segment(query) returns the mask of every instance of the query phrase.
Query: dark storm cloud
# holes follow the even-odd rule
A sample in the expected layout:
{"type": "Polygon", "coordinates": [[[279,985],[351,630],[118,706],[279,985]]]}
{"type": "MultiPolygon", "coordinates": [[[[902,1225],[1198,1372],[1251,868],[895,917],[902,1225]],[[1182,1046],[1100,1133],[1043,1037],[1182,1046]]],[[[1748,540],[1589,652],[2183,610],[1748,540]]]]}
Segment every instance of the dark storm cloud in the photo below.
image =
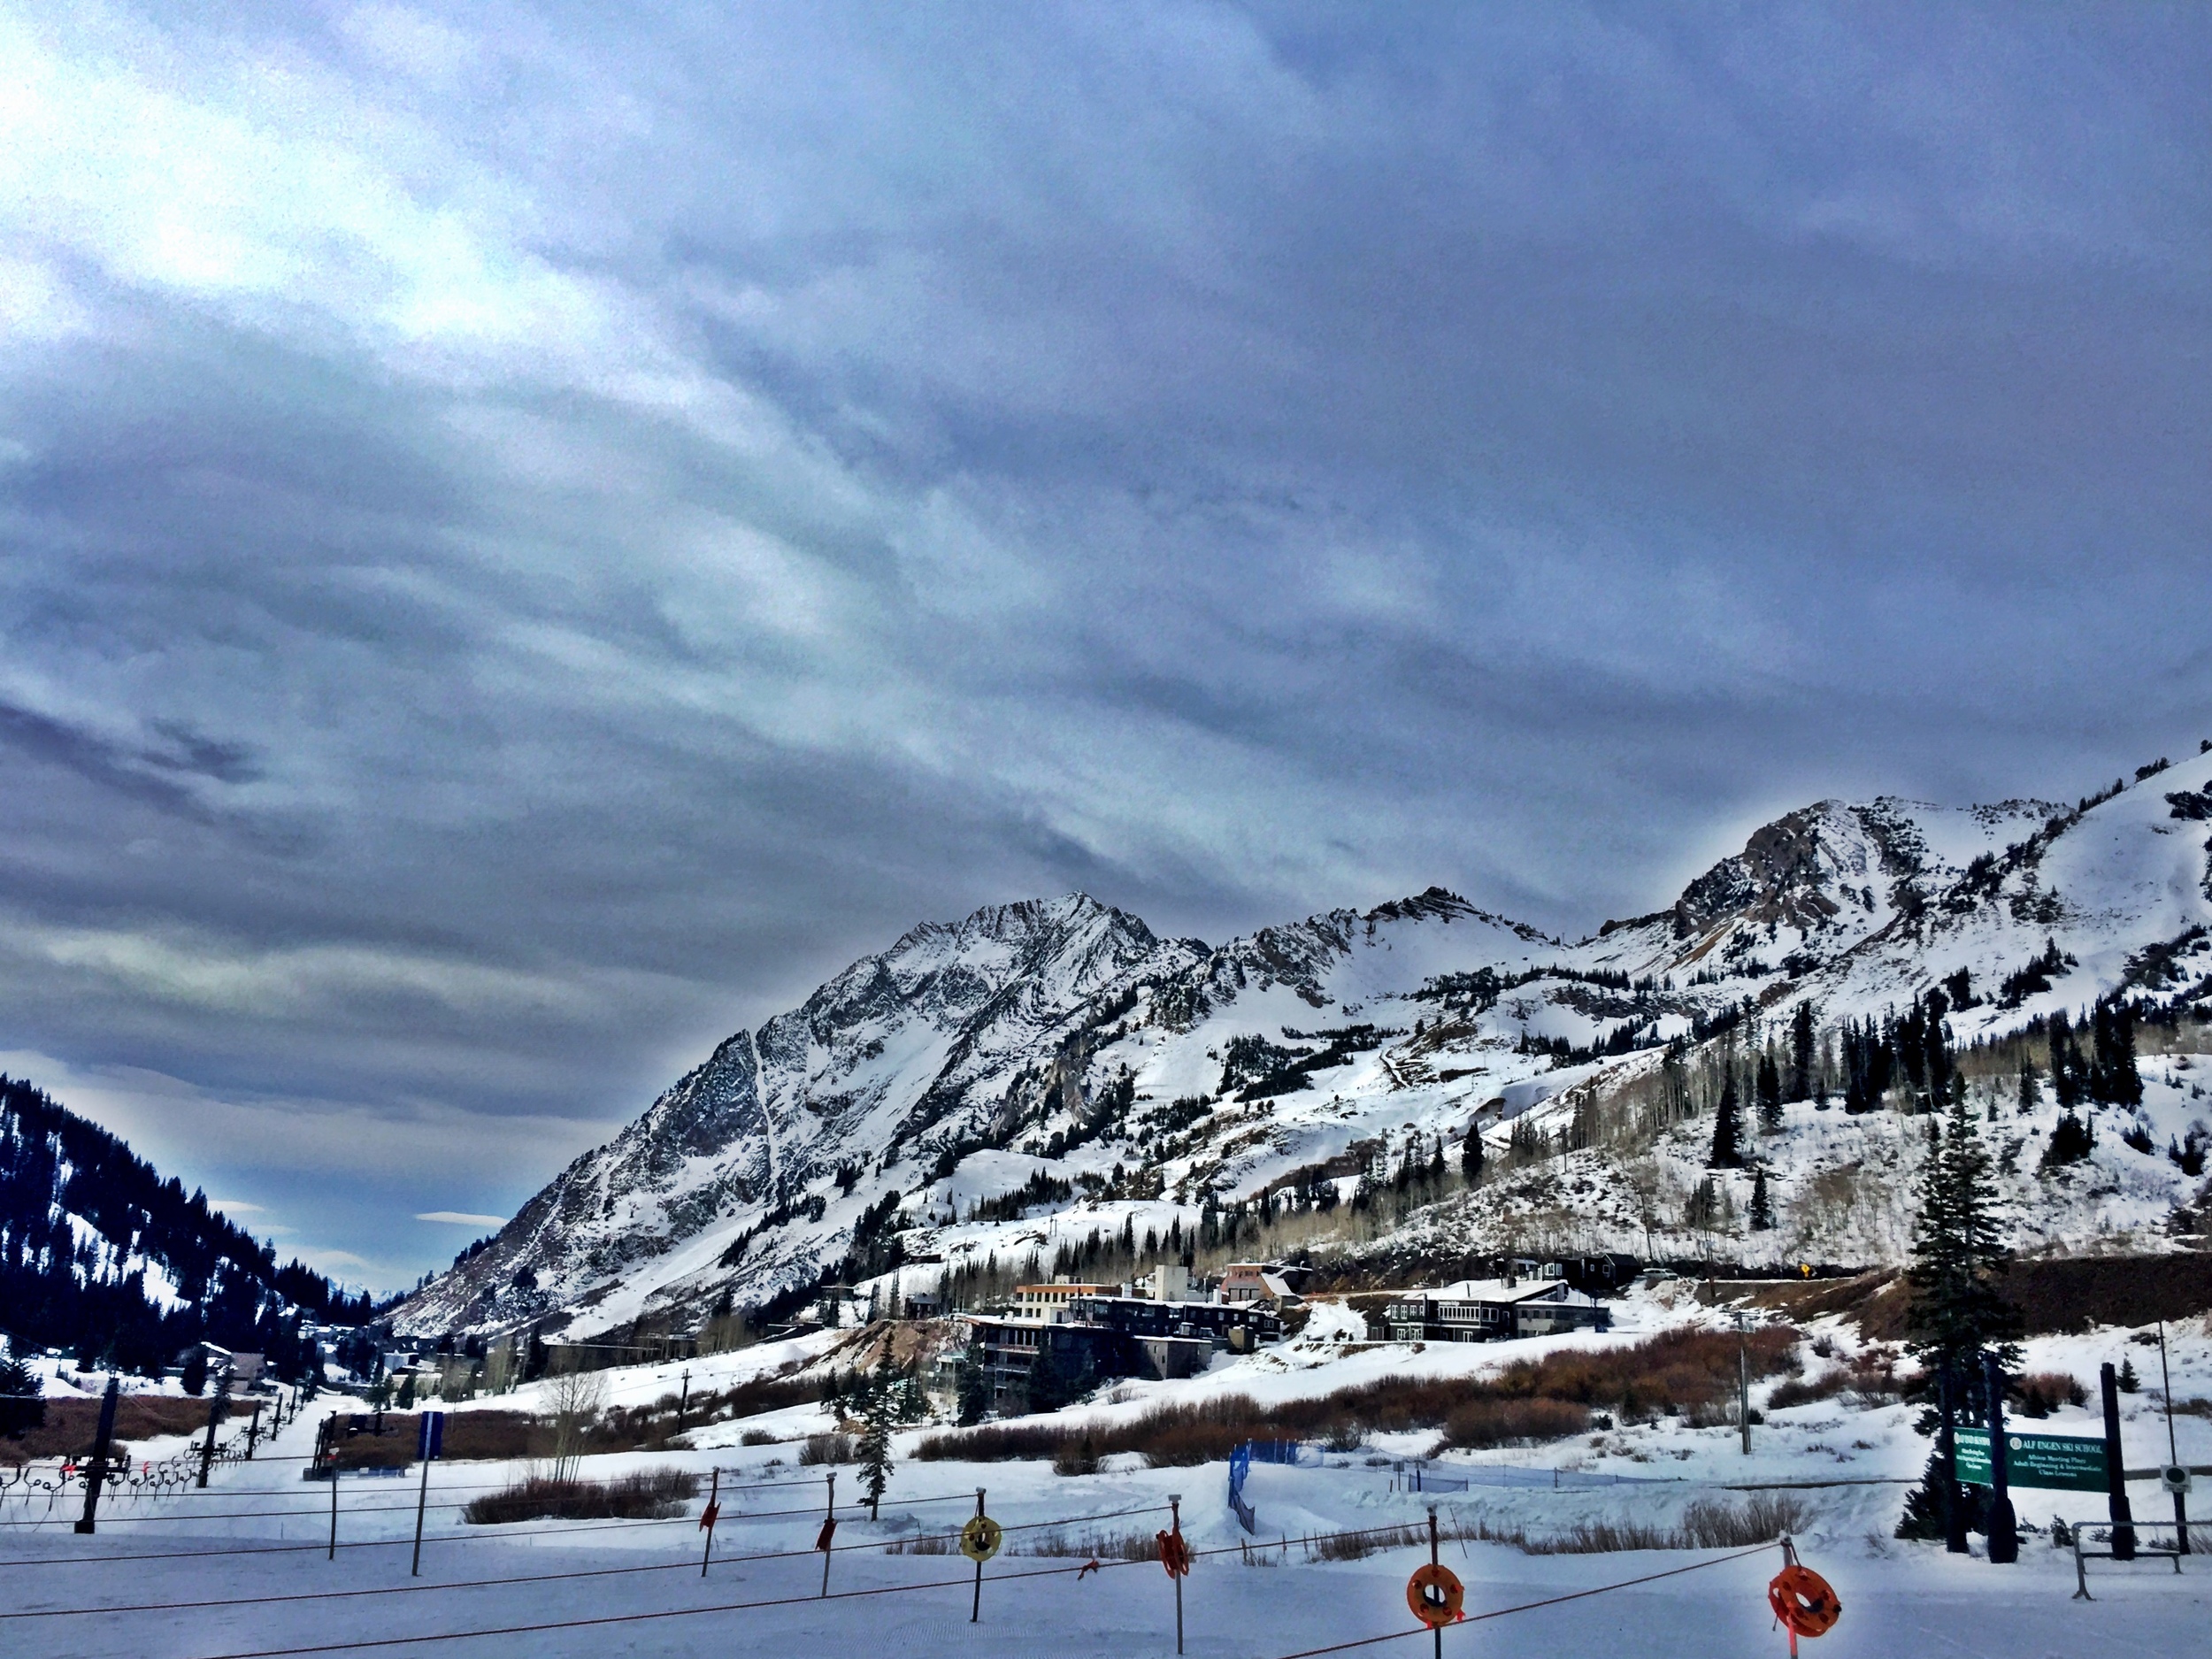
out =
{"type": "Polygon", "coordinates": [[[2189,11],[1128,6],[859,9],[273,7],[203,17],[68,9],[0,26],[19,90],[0,117],[0,1053],[370,1277],[401,1279],[453,1241],[409,1217],[500,1212],[724,1035],[921,918],[1079,885],[1174,931],[1211,935],[1438,882],[1565,933],[1647,908],[1762,816],[1824,793],[2073,794],[2212,726],[2203,629],[2212,278],[2207,25],[2189,11]]]}

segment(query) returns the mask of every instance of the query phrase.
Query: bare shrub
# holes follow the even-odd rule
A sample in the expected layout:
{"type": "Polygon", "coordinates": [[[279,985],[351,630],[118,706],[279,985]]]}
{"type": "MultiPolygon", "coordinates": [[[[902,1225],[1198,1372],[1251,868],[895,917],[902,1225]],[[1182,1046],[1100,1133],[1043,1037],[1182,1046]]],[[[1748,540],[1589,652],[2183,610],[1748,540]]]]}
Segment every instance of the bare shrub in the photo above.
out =
{"type": "Polygon", "coordinates": [[[2085,1387],[2075,1376],[2061,1371],[2044,1371],[2027,1374],[2021,1378],[2019,1384],[2024,1415],[2032,1417],[2047,1417],[2061,1404],[2080,1407],[2086,1404],[2089,1397],[2085,1387]]]}
{"type": "Polygon", "coordinates": [[[1577,1435],[1588,1430],[1590,1415],[1586,1407],[1565,1401],[1540,1397],[1525,1399],[1477,1399],[1455,1411],[1446,1419],[1445,1434],[1451,1446],[1471,1448],[1540,1442],[1577,1435]]]}
{"type": "Polygon", "coordinates": [[[779,1443],[776,1436],[765,1429],[748,1429],[741,1434],[741,1446],[754,1447],[779,1443]]]}
{"type": "Polygon", "coordinates": [[[1740,1506],[1713,1499],[1696,1500],[1686,1508],[1680,1532],[1684,1547],[1704,1548],[1749,1548],[1801,1530],[1811,1514],[1807,1502],[1797,1494],[1780,1491],[1751,1494],[1740,1506]]]}
{"type": "MultiPolygon", "coordinates": [[[[1339,1449],[1351,1449],[1373,1434],[1416,1432],[1460,1422],[1469,1436],[1455,1444],[1489,1445],[1563,1437],[1586,1432],[1591,1407],[1617,1408],[1625,1419],[1649,1415],[1663,1403],[1729,1422],[1737,1375],[1738,1336],[1732,1333],[1677,1330],[1623,1348],[1561,1351],[1512,1364],[1486,1379],[1387,1378],[1322,1396],[1263,1406],[1247,1395],[1231,1394],[1195,1402],[1164,1403],[1133,1418],[1105,1423],[1052,1419],[995,1425],[926,1437],[914,1453],[919,1461],[1048,1459],[1087,1436],[1096,1455],[1141,1452],[1154,1467],[1194,1465],[1225,1458],[1242,1440],[1322,1438],[1339,1449]]],[[[1752,1376],[1759,1379],[1795,1369],[1797,1333],[1779,1325],[1752,1332],[1748,1342],[1752,1376]]]]}
{"type": "Polygon", "coordinates": [[[1107,1532],[1093,1529],[1072,1536],[1051,1528],[1008,1544],[1009,1555],[1146,1562],[1157,1559],[1157,1545],[1154,1534],[1138,1532],[1107,1532]]]}
{"type": "Polygon", "coordinates": [[[1090,1434],[1086,1432],[1078,1440],[1063,1441],[1055,1453],[1051,1465],[1056,1474],[1069,1477],[1089,1475],[1099,1473],[1101,1459],[1090,1434]]]}
{"type": "Polygon", "coordinates": [[[856,1440],[853,1435],[836,1432],[818,1432],[808,1436],[796,1459],[801,1465],[835,1465],[853,1463],[856,1452],[856,1440]]]}
{"type": "Polygon", "coordinates": [[[683,1501],[697,1495],[699,1477],[688,1471],[664,1470],[637,1472],[604,1482],[534,1477],[498,1492],[475,1498],[463,1510],[464,1520],[471,1524],[495,1525],[548,1518],[575,1520],[672,1517],[683,1512],[683,1501]]]}
{"type": "Polygon", "coordinates": [[[1768,1402],[1768,1410],[1778,1410],[1831,1399],[1848,1390],[1852,1385],[1849,1373],[1838,1369],[1811,1381],[1797,1378],[1786,1379],[1772,1390],[1768,1402]]]}
{"type": "Polygon", "coordinates": [[[553,1480],[557,1483],[575,1483],[588,1432],[607,1404],[608,1379],[603,1372],[573,1368],[556,1371],[545,1379],[544,1391],[552,1432],[553,1480]]]}
{"type": "Polygon", "coordinates": [[[1628,1521],[1585,1520],[1566,1532],[1533,1537],[1525,1535],[1517,1540],[1525,1554],[1537,1555],[1610,1553],[1620,1551],[1684,1548],[1682,1534],[1671,1529],[1628,1521]]]}
{"type": "Polygon", "coordinates": [[[1302,1540],[1309,1561],[1359,1561],[1380,1551],[1427,1542],[1426,1528],[1405,1525],[1394,1528],[1369,1529],[1310,1536],[1302,1540]]]}

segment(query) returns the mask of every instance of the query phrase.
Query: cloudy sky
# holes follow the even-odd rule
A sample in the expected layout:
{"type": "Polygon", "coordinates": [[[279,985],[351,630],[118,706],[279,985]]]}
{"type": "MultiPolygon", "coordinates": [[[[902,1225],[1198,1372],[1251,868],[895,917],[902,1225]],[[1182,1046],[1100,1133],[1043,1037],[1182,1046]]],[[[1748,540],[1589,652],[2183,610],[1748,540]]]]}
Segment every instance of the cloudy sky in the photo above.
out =
{"type": "Polygon", "coordinates": [[[386,1287],[439,1263],[706,1051],[917,920],[1075,887],[1203,938],[1440,883],[1562,933],[1649,908],[1772,811],[1824,795],[2073,795],[2212,731],[2212,19],[2197,8],[945,5],[122,7],[0,4],[0,1068],[38,1080],[322,1266],[386,1287]]]}

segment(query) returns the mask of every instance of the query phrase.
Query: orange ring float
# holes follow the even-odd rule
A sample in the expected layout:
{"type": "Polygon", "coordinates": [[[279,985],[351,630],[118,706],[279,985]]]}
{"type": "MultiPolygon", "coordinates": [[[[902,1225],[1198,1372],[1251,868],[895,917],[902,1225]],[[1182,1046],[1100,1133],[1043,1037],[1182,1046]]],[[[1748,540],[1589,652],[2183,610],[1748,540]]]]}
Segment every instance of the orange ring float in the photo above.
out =
{"type": "Polygon", "coordinates": [[[1171,1578],[1187,1576],[1191,1569],[1192,1558],[1187,1542],[1180,1532],[1179,1526],[1173,1532],[1162,1531],[1156,1534],[1158,1555],[1164,1570],[1171,1578]]]}
{"type": "Polygon", "coordinates": [[[1408,1602],[1416,1618],[1430,1628],[1439,1628],[1462,1619],[1464,1593],[1463,1584],[1450,1570],[1434,1563],[1420,1566],[1409,1578],[1407,1589],[1408,1602]]]}
{"type": "Polygon", "coordinates": [[[1832,1630],[1839,1618],[1841,1606],[1833,1590],[1817,1572],[1793,1562],[1771,1580],[1769,1588],[1770,1602],[1776,1617],[1793,1635],[1816,1638],[1832,1630]]]}

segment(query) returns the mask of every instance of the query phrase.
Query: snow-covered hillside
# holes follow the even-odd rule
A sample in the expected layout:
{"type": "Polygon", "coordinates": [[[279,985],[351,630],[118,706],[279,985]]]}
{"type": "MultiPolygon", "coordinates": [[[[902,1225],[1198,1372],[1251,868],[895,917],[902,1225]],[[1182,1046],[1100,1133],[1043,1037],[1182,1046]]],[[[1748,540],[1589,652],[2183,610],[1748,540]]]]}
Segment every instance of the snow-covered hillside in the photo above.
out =
{"type": "Polygon", "coordinates": [[[427,1286],[398,1316],[404,1330],[494,1330],[543,1319],[580,1333],[659,1317],[691,1329],[717,1305],[756,1306],[841,1272],[919,1287],[950,1267],[1049,1258],[1059,1245],[1198,1227],[1202,1205],[1321,1206],[1407,1162],[1455,1171],[1470,1125],[1481,1127],[1489,1165],[1480,1186],[1405,1217],[1380,1247],[1486,1249],[1532,1239],[1663,1253],[1895,1260],[1924,1125],[1893,1110],[1843,1113],[1833,1101],[1793,1101],[1747,1150],[1769,1171],[1777,1228],[1748,1238],[1749,1169],[1701,1186],[1717,1079],[1777,1051],[1800,1004],[1813,1007],[1818,1043],[1807,1077],[1822,1094],[1840,1072],[1845,1025],[1920,1010],[1936,988],[1954,1049],[2001,1039],[2116,992],[2192,1011],[2147,1059],[2140,1113],[2106,1117],[2090,1159],[2045,1177],[2036,1168],[2057,1107],[2018,1109],[2016,1079],[1968,1063],[1978,1109],[1991,1114],[2022,1243],[2146,1238],[2203,1195],[2203,1179],[2168,1155],[2205,1115],[2200,1016],[2212,991],[2212,754],[2201,754],[2074,808],[2036,800],[1956,810],[1896,799],[1813,804],[1764,826],[1664,910],[1569,945],[1435,890],[1363,913],[1337,910],[1219,946],[1158,939],[1138,919],[1082,895],[989,908],[953,926],[926,926],[836,977],[799,1008],[729,1040],[611,1143],[577,1160],[484,1249],[427,1286]],[[2127,1128],[2154,1140],[2150,1155],[2119,1141],[2127,1128]]]}

